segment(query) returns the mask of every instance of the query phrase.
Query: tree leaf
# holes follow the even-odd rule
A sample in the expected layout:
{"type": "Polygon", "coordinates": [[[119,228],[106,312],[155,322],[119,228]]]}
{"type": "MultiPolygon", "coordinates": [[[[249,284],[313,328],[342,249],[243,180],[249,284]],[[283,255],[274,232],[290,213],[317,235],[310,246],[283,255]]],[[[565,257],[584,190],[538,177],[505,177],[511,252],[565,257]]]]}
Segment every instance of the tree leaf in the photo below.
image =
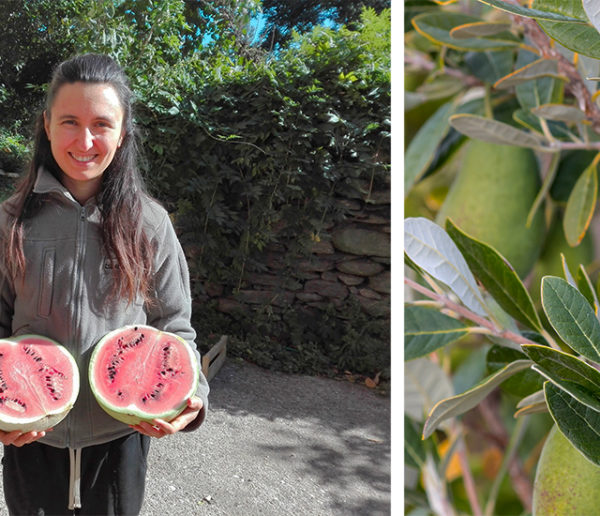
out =
{"type": "Polygon", "coordinates": [[[538,9],[532,9],[520,6],[521,5],[509,3],[505,0],[479,0],[480,2],[513,14],[530,18],[562,21],[569,22],[580,22],[581,20],[572,17],[557,13],[538,9]]]}
{"type": "Polygon", "coordinates": [[[405,197],[409,192],[413,185],[425,172],[435,156],[435,152],[438,146],[448,132],[450,128],[448,121],[449,117],[455,110],[455,106],[453,102],[448,102],[440,107],[421,127],[410,143],[406,151],[404,161],[404,185],[405,197]]]}
{"type": "Polygon", "coordinates": [[[572,286],[576,288],[577,288],[577,284],[575,280],[570,271],[566,258],[566,256],[562,252],[560,253],[561,263],[565,280],[572,286]]]}
{"type": "Polygon", "coordinates": [[[531,109],[532,113],[539,117],[551,120],[570,122],[578,123],[583,121],[586,117],[585,113],[573,106],[560,104],[545,104],[531,109]]]}
{"type": "Polygon", "coordinates": [[[600,324],[586,298],[575,288],[561,278],[546,275],[542,280],[542,305],[550,323],[562,340],[574,350],[586,358],[595,362],[600,362],[600,324]]]}
{"type": "Polygon", "coordinates": [[[539,59],[524,66],[501,78],[494,84],[494,88],[499,89],[507,89],[520,84],[542,77],[551,77],[567,81],[567,78],[558,72],[558,61],[551,59],[539,59]]]}
{"type": "Polygon", "coordinates": [[[421,469],[425,463],[426,455],[425,447],[418,431],[417,432],[416,424],[412,419],[405,414],[404,417],[404,455],[405,463],[414,467],[421,469]]]}
{"type": "Polygon", "coordinates": [[[441,401],[435,405],[425,423],[423,431],[423,438],[426,439],[439,427],[440,423],[449,418],[458,416],[478,405],[486,396],[506,379],[520,371],[530,367],[533,362],[529,360],[518,360],[511,363],[496,373],[488,377],[476,386],[461,394],[441,401]]]}
{"type": "Polygon", "coordinates": [[[414,263],[433,277],[448,286],[469,309],[480,315],[486,315],[488,311],[472,273],[456,245],[442,228],[426,218],[405,218],[404,229],[404,236],[405,252],[414,263]]]}
{"type": "Polygon", "coordinates": [[[514,415],[514,417],[518,417],[529,414],[548,412],[548,409],[545,398],[544,390],[542,389],[522,399],[517,405],[517,410],[514,415]]]}
{"type": "Polygon", "coordinates": [[[512,266],[500,253],[487,244],[468,235],[455,225],[451,220],[447,219],[445,224],[447,233],[456,244],[464,257],[470,269],[502,308],[511,316],[525,325],[538,331],[542,331],[542,326],[530,295],[512,266]]]}
{"type": "Polygon", "coordinates": [[[446,345],[459,339],[468,333],[467,327],[460,321],[441,313],[438,309],[414,305],[406,305],[404,312],[404,360],[410,360],[424,356],[446,345]]]}
{"type": "MultiPolygon", "coordinates": [[[[530,369],[526,369],[509,378],[502,384],[501,389],[510,394],[522,397],[541,389],[543,387],[544,379],[539,373],[530,369]]],[[[500,370],[516,360],[527,360],[529,357],[520,349],[514,349],[501,345],[494,345],[488,350],[486,358],[488,374],[492,374],[500,370]]]]}
{"type": "Polygon", "coordinates": [[[404,412],[410,416],[413,420],[422,422],[437,402],[453,395],[454,393],[451,382],[445,372],[436,364],[426,358],[421,358],[405,363],[404,372],[404,412]]]}
{"type": "Polygon", "coordinates": [[[473,22],[454,27],[449,33],[452,38],[457,39],[463,39],[483,37],[496,35],[511,29],[511,25],[507,23],[497,23],[482,21],[476,21],[478,22],[473,22]]]}
{"type": "Polygon", "coordinates": [[[567,242],[573,247],[579,244],[582,240],[590,224],[596,206],[598,186],[597,167],[597,160],[594,160],[590,166],[584,171],[578,179],[569,197],[565,211],[563,222],[563,226],[567,242]]]}
{"type": "Polygon", "coordinates": [[[526,226],[530,227],[538,210],[539,210],[547,196],[555,177],[560,159],[560,152],[553,152],[547,167],[543,174],[544,179],[542,185],[535,198],[527,217],[526,226]]]}
{"type": "MultiPolygon", "coordinates": [[[[543,131],[539,117],[533,115],[530,109],[525,109],[519,108],[513,112],[512,119],[527,128],[542,135],[543,131]]],[[[548,120],[547,125],[551,135],[559,139],[572,139],[574,135],[563,122],[557,122],[548,120]]],[[[559,167],[560,165],[560,159],[559,161],[559,167]]]]}
{"type": "Polygon", "coordinates": [[[492,51],[470,52],[465,53],[464,58],[465,63],[468,67],[470,72],[476,77],[484,82],[493,84],[501,78],[507,75],[512,70],[514,63],[514,52],[510,50],[492,51]]]}
{"type": "MultiPolygon", "coordinates": [[[[515,90],[519,103],[523,109],[528,110],[532,108],[543,104],[562,101],[565,81],[561,80],[549,75],[550,76],[541,76],[529,81],[515,85],[515,90]]],[[[519,69],[524,67],[539,60],[539,56],[522,47],[518,52],[515,65],[515,69],[519,69]]]]}
{"type": "Polygon", "coordinates": [[[587,22],[587,17],[580,0],[535,0],[535,4],[538,9],[559,14],[573,18],[583,22],[587,22]]]}
{"type": "Polygon", "coordinates": [[[579,402],[566,392],[555,385],[551,382],[547,382],[544,387],[546,401],[551,415],[563,435],[587,458],[594,463],[600,466],[600,413],[579,402]]]}
{"type": "Polygon", "coordinates": [[[576,150],[562,153],[555,180],[550,192],[552,199],[562,203],[566,203],[574,185],[585,169],[590,165],[598,151],[588,150],[576,150]]]}
{"type": "Polygon", "coordinates": [[[548,36],[555,40],[565,47],[574,52],[598,59],[600,58],[600,35],[594,27],[585,23],[556,22],[544,20],[538,20],[540,26],[548,36]]]}
{"type": "Polygon", "coordinates": [[[483,21],[480,19],[463,14],[446,11],[436,11],[438,12],[425,13],[415,16],[412,20],[412,24],[417,31],[428,39],[436,43],[460,50],[472,50],[476,51],[491,50],[498,50],[517,46],[521,43],[511,32],[507,31],[487,38],[479,37],[475,37],[464,39],[455,39],[450,35],[450,31],[456,27],[471,23],[483,21]]]}
{"type": "Polygon", "coordinates": [[[596,316],[598,316],[600,304],[594,287],[584,267],[580,264],[576,274],[576,286],[588,301],[593,308],[596,316]]]}
{"type": "Polygon", "coordinates": [[[534,133],[530,133],[517,129],[510,125],[496,120],[469,114],[455,114],[449,118],[450,125],[460,132],[472,138],[486,141],[492,143],[525,147],[540,150],[544,150],[544,139],[534,133]]]}
{"type": "Polygon", "coordinates": [[[570,394],[580,402],[600,412],[600,372],[583,361],[574,356],[547,346],[533,345],[522,345],[523,350],[536,365],[532,368],[570,394]]]}

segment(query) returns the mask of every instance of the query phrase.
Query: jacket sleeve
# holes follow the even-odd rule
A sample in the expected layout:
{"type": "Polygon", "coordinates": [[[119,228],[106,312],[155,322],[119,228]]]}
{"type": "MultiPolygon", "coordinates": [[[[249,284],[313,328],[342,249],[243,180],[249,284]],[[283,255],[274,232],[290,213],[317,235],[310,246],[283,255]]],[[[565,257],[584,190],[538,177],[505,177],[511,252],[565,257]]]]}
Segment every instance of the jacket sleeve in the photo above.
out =
{"type": "Polygon", "coordinates": [[[200,368],[201,361],[199,352],[195,343],[196,333],[191,324],[191,309],[192,305],[188,267],[183,251],[172,224],[166,211],[164,217],[156,232],[154,241],[155,249],[154,268],[155,272],[153,280],[154,302],[147,307],[148,319],[148,324],[160,330],[176,334],[188,342],[192,347],[197,357],[200,371],[198,388],[196,394],[203,401],[203,408],[197,418],[183,430],[189,431],[195,429],[203,422],[208,406],[209,385],[200,368]]]}

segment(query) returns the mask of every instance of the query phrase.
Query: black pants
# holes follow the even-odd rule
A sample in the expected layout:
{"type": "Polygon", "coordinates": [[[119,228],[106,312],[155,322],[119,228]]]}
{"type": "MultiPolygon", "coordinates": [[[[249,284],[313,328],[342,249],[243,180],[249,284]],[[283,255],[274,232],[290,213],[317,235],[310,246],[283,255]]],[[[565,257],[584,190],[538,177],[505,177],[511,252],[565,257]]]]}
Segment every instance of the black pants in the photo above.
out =
{"type": "Polygon", "coordinates": [[[104,516],[118,515],[122,516],[139,514],[143,500],[150,438],[136,432],[122,438],[104,444],[83,448],[81,455],[81,509],[68,510],[69,498],[70,462],[69,450],[56,448],[35,442],[22,447],[4,446],[3,481],[5,500],[11,516],[95,515],[104,516]]]}

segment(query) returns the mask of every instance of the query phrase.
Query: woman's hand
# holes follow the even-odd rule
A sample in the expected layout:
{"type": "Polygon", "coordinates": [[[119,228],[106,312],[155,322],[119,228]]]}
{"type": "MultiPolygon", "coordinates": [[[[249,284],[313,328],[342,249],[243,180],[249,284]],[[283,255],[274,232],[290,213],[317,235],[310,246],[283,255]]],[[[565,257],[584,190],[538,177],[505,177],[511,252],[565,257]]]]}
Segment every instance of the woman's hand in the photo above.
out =
{"type": "Polygon", "coordinates": [[[154,419],[152,423],[142,422],[137,425],[131,425],[131,428],[147,436],[159,438],[176,433],[184,428],[189,424],[196,419],[203,406],[203,401],[199,398],[194,396],[188,400],[187,406],[181,414],[171,421],[167,422],[161,419],[154,419]]]}
{"type": "Polygon", "coordinates": [[[14,430],[16,431],[8,432],[0,431],[0,442],[5,445],[13,445],[19,447],[30,443],[38,440],[46,435],[46,431],[42,431],[36,432],[35,431],[23,433],[23,432],[19,430],[14,430]]]}

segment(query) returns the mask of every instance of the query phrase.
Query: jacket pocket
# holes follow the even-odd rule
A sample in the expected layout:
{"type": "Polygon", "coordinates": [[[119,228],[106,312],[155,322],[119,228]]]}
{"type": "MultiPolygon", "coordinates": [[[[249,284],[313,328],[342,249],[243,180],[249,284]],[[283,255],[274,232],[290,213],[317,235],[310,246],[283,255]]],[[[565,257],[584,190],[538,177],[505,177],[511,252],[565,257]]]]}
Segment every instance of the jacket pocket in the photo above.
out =
{"type": "Polygon", "coordinates": [[[55,271],[56,249],[54,248],[47,248],[43,250],[42,263],[42,267],[40,279],[38,310],[38,315],[42,317],[49,317],[52,305],[54,276],[55,271]]]}

